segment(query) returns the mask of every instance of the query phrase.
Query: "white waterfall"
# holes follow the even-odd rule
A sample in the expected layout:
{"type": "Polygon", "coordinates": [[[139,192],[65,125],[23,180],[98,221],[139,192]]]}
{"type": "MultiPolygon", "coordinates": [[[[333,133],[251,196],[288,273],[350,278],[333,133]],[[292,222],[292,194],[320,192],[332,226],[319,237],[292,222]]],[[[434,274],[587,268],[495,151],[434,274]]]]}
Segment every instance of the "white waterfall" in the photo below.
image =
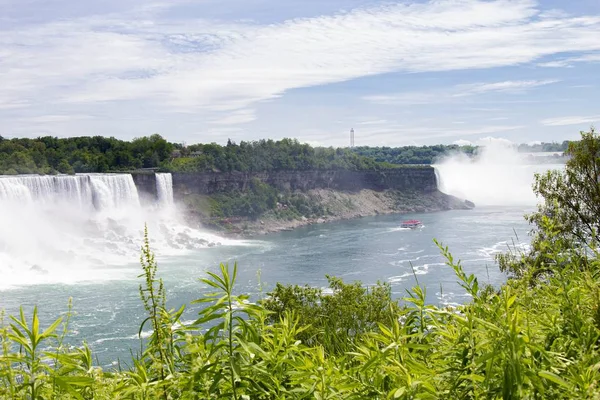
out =
{"type": "Polygon", "coordinates": [[[0,177],[0,202],[8,201],[28,204],[35,203],[47,204],[58,201],[65,201],[78,206],[83,207],[91,205],[92,193],[88,176],[83,175],[81,176],[28,176],[0,177]]]}
{"type": "Polygon", "coordinates": [[[173,188],[172,177],[171,173],[156,173],[156,186],[158,202],[162,207],[168,207],[173,205],[173,188]]]}
{"type": "Polygon", "coordinates": [[[139,207],[140,203],[137,189],[130,174],[117,174],[113,175],[103,174],[97,175],[90,175],[90,180],[94,195],[93,197],[95,205],[97,209],[116,209],[126,207],[139,207]]]}
{"type": "Polygon", "coordinates": [[[140,206],[137,189],[130,174],[92,174],[88,175],[64,176],[36,176],[30,175],[10,177],[0,177],[0,202],[8,201],[29,204],[48,205],[59,202],[65,202],[72,206],[77,206],[83,208],[89,208],[93,207],[99,210],[104,210],[140,206]]]}
{"type": "Polygon", "coordinates": [[[72,176],[36,176],[32,175],[14,176],[0,176],[0,290],[16,286],[44,283],[71,283],[89,281],[104,281],[117,279],[135,279],[139,273],[138,261],[144,226],[148,226],[153,251],[160,257],[204,248],[215,244],[232,242],[198,229],[189,227],[180,216],[173,204],[172,178],[170,174],[157,174],[156,179],[159,206],[141,206],[136,186],[130,174],[83,174],[72,176]]]}

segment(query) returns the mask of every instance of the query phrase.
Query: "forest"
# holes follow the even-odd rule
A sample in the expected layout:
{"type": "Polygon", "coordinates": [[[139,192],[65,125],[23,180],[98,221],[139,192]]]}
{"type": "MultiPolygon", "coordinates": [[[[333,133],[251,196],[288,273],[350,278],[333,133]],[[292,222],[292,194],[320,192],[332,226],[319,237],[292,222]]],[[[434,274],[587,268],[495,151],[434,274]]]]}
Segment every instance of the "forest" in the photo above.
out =
{"type": "Polygon", "coordinates": [[[170,143],[158,134],[127,141],[99,136],[66,138],[42,137],[35,139],[5,139],[0,137],[0,173],[9,175],[20,174],[53,174],[60,173],[67,174],[93,172],[119,172],[135,170],[142,168],[155,168],[163,171],[182,172],[215,171],[227,172],[232,171],[257,171],[335,169],[366,170],[392,167],[342,148],[315,148],[292,139],[272,140],[262,140],[237,144],[228,141],[226,146],[215,144],[197,144],[186,146],[175,143],[170,143]]]}
{"type": "Polygon", "coordinates": [[[531,245],[522,251],[512,246],[497,258],[501,270],[508,274],[506,284],[496,287],[486,284],[486,278],[465,272],[461,264],[443,244],[436,243],[469,299],[464,305],[450,306],[428,302],[427,292],[414,273],[414,286],[399,299],[393,298],[389,283],[366,286],[329,277],[330,292],[306,286],[277,285],[271,292],[252,298],[236,290],[237,265],[222,264],[206,273],[198,284],[210,287],[214,291],[178,309],[167,308],[167,291],[151,248],[147,230],[142,248],[139,296],[147,317],[140,329],[152,327],[150,338],[140,338],[142,349],[131,354],[131,360],[110,370],[96,366],[93,352],[85,342],[77,346],[66,345],[73,310],[42,327],[37,309],[22,308],[20,314],[3,319],[0,325],[0,398],[15,399],[408,399],[592,399],[600,398],[600,253],[600,198],[597,172],[600,168],[600,137],[592,130],[568,146],[569,159],[564,170],[552,170],[535,176],[534,191],[545,200],[528,218],[532,228],[531,245]],[[187,323],[180,320],[186,306],[197,311],[197,320],[187,323]]]}
{"type": "Polygon", "coordinates": [[[476,151],[477,147],[473,146],[444,145],[425,146],[385,147],[358,147],[354,149],[357,154],[372,158],[378,162],[385,162],[393,164],[432,164],[444,156],[454,153],[464,153],[472,156],[476,151]]]}
{"type": "Polygon", "coordinates": [[[0,137],[0,173],[12,175],[17,174],[68,174],[90,172],[101,172],[122,171],[141,168],[159,167],[162,162],[170,158],[174,145],[169,143],[158,134],[150,136],[127,141],[99,136],[89,137],[58,138],[49,136],[32,139],[23,138],[7,139],[0,137]]]}
{"type": "MultiPolygon", "coordinates": [[[[323,148],[301,143],[295,139],[244,141],[237,144],[229,140],[225,146],[214,143],[186,145],[178,143],[171,143],[158,134],[126,141],[103,136],[60,138],[46,136],[33,139],[23,138],[6,139],[0,136],[0,174],[12,175],[19,174],[64,174],[101,172],[120,172],[136,170],[143,168],[154,168],[166,172],[239,171],[246,172],[292,170],[323,170],[327,169],[366,170],[393,168],[399,165],[416,164],[431,164],[445,155],[455,152],[461,152],[471,155],[476,153],[478,147],[451,145],[391,147],[323,148]]],[[[519,151],[564,151],[568,142],[559,143],[545,143],[538,145],[518,145],[519,151]]]]}
{"type": "MultiPolygon", "coordinates": [[[[378,162],[385,162],[393,164],[434,164],[446,156],[456,153],[462,153],[471,156],[476,155],[479,147],[472,145],[466,145],[460,146],[455,144],[449,145],[440,145],[424,146],[384,147],[358,147],[353,149],[357,154],[372,158],[378,162]]],[[[560,143],[553,142],[549,143],[525,144],[513,145],[516,151],[526,153],[553,152],[563,152],[567,150],[569,141],[564,141],[560,143]]]]}

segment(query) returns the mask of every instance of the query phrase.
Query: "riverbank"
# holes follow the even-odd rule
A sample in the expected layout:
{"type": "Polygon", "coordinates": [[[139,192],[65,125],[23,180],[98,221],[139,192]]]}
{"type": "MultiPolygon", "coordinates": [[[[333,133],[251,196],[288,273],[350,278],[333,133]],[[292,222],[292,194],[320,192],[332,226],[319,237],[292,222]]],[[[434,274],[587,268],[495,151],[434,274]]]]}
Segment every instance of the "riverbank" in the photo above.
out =
{"type": "Polygon", "coordinates": [[[403,214],[433,212],[456,209],[471,209],[473,204],[445,194],[439,191],[424,193],[393,190],[378,191],[367,189],[354,192],[348,192],[329,189],[313,189],[308,191],[294,194],[296,198],[300,197],[304,203],[310,205],[309,210],[323,210],[317,215],[304,215],[290,205],[278,202],[276,208],[265,213],[256,219],[246,218],[211,218],[205,213],[197,211],[200,204],[210,205],[210,199],[196,199],[193,209],[188,209],[188,214],[193,217],[204,227],[214,230],[227,237],[246,238],[258,236],[270,233],[295,229],[304,226],[365,217],[384,214],[403,214]]]}

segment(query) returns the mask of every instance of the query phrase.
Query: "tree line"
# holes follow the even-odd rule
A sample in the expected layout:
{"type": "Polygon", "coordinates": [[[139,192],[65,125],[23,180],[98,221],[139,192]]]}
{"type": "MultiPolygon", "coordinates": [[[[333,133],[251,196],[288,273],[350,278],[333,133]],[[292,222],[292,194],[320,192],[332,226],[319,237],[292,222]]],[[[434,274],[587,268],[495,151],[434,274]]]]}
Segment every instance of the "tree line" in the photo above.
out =
{"type": "Polygon", "coordinates": [[[464,153],[468,155],[473,155],[478,147],[470,145],[463,146],[455,145],[440,145],[424,146],[383,147],[368,147],[370,146],[357,147],[353,149],[357,154],[372,158],[378,162],[385,162],[393,164],[432,164],[444,156],[456,152],[464,153]]]}
{"type": "Polygon", "coordinates": [[[120,140],[113,137],[104,137],[100,136],[88,137],[59,138],[47,136],[33,139],[23,138],[7,139],[0,137],[0,174],[52,174],[61,173],[66,174],[92,172],[101,172],[122,171],[147,167],[158,167],[171,156],[174,146],[159,135],[155,135],[139,138],[129,141],[120,140]]]}
{"type": "MultiPolygon", "coordinates": [[[[479,146],[469,145],[457,145],[455,144],[447,145],[437,144],[439,145],[422,146],[382,147],[377,147],[363,146],[354,148],[353,151],[359,155],[372,158],[377,162],[384,162],[394,164],[434,164],[445,156],[457,153],[462,153],[470,156],[474,156],[478,153],[479,146]]],[[[560,143],[555,142],[549,143],[521,144],[512,146],[519,152],[526,153],[553,152],[564,152],[568,149],[569,141],[564,141],[560,143]]]]}
{"type": "MultiPolygon", "coordinates": [[[[0,136],[0,174],[67,174],[93,172],[115,172],[136,170],[142,168],[155,168],[169,172],[233,171],[252,172],[290,170],[373,170],[391,168],[400,165],[431,164],[443,156],[453,152],[461,152],[470,155],[477,154],[476,146],[440,145],[428,146],[335,148],[315,147],[301,143],[295,139],[244,141],[237,144],[229,140],[225,146],[214,143],[186,145],[169,141],[157,134],[128,141],[103,136],[63,138],[47,136],[33,139],[25,138],[6,139],[0,136]]],[[[569,142],[549,143],[518,146],[519,151],[564,151],[569,142]]]]}
{"type": "Polygon", "coordinates": [[[177,143],[171,143],[158,134],[127,141],[99,136],[69,138],[41,137],[34,139],[23,138],[7,139],[0,137],[0,174],[41,174],[131,171],[142,168],[155,168],[169,172],[235,171],[250,172],[288,170],[337,169],[360,170],[370,170],[393,167],[343,148],[315,148],[294,139],[246,141],[237,144],[230,141],[224,146],[214,143],[185,146],[177,143]]]}

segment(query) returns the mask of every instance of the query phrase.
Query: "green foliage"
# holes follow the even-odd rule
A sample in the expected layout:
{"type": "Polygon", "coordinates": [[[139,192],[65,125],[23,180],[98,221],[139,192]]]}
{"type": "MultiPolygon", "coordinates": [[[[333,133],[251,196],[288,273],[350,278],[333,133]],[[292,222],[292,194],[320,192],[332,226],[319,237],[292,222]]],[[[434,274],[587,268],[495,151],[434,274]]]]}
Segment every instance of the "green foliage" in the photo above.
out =
{"type": "MultiPolygon", "coordinates": [[[[64,138],[49,137],[0,139],[0,174],[20,174],[37,173],[42,174],[123,171],[144,168],[159,168],[166,171],[179,172],[231,171],[248,172],[326,170],[377,170],[413,164],[431,164],[441,157],[451,152],[461,152],[472,155],[477,147],[452,145],[391,147],[325,148],[315,148],[294,139],[268,140],[234,143],[230,139],[225,147],[214,143],[185,146],[175,143],[170,143],[159,135],[155,134],[127,141],[99,136],[64,138]]],[[[532,146],[522,145],[517,148],[521,151],[562,151],[569,142],[560,144],[548,143],[532,146]]]]}
{"type": "Polygon", "coordinates": [[[272,313],[269,317],[269,322],[276,322],[282,318],[288,313],[294,313],[300,325],[308,328],[298,338],[308,345],[322,344],[327,353],[334,353],[341,354],[345,351],[349,351],[351,343],[359,336],[378,331],[378,324],[389,325],[398,315],[399,307],[397,303],[392,300],[390,284],[380,283],[370,288],[364,287],[358,282],[351,284],[345,284],[338,278],[327,276],[331,293],[324,292],[320,289],[306,286],[302,287],[297,285],[291,286],[277,285],[262,305],[272,313]]]}
{"type": "Polygon", "coordinates": [[[571,142],[569,141],[564,141],[560,143],[555,142],[549,143],[541,142],[543,143],[527,144],[522,144],[518,145],[518,150],[521,152],[566,152],[571,142]]]}
{"type": "Polygon", "coordinates": [[[585,260],[588,252],[594,252],[598,249],[600,226],[600,182],[600,138],[593,128],[588,132],[581,132],[581,140],[577,142],[570,142],[566,153],[569,157],[564,170],[551,170],[535,176],[534,192],[545,201],[538,206],[538,210],[527,217],[534,226],[530,251],[524,253],[512,252],[499,256],[500,268],[516,276],[528,275],[534,280],[555,272],[563,267],[567,262],[557,264],[553,256],[557,253],[569,254],[571,258],[585,260]]]}
{"type": "Polygon", "coordinates": [[[389,147],[357,147],[352,150],[362,156],[373,158],[376,162],[383,162],[393,164],[432,164],[444,156],[453,153],[460,152],[469,155],[473,155],[477,148],[469,145],[465,146],[453,145],[435,145],[431,146],[419,146],[389,147]]]}
{"type": "MultiPolygon", "coordinates": [[[[372,147],[366,146],[354,148],[353,151],[360,155],[374,159],[376,162],[387,163],[398,165],[413,164],[434,164],[445,156],[457,153],[462,153],[471,156],[477,155],[478,147],[471,145],[443,145],[424,146],[382,147],[372,147]]],[[[560,143],[521,144],[515,147],[515,150],[522,152],[562,152],[566,151],[570,142],[566,141],[560,143]]]]}
{"type": "Polygon", "coordinates": [[[279,141],[263,140],[251,142],[242,141],[239,145],[230,141],[226,147],[214,143],[189,145],[180,155],[182,156],[161,164],[165,170],[176,172],[214,171],[227,172],[237,171],[244,172],[287,171],[328,170],[373,170],[394,167],[390,164],[377,162],[370,158],[359,155],[349,149],[339,148],[314,148],[307,144],[302,144],[294,139],[283,139],[279,141]]]}
{"type": "Polygon", "coordinates": [[[246,191],[235,191],[227,193],[222,193],[212,196],[211,212],[211,216],[219,218],[239,216],[254,219],[258,217],[267,211],[275,208],[277,201],[277,190],[269,185],[261,181],[257,178],[252,178],[249,183],[246,191]]]}
{"type": "Polygon", "coordinates": [[[278,216],[283,216],[287,215],[293,219],[299,218],[303,216],[309,218],[313,218],[322,216],[328,214],[328,210],[321,204],[313,199],[308,195],[304,193],[285,193],[280,199],[281,209],[277,211],[278,216]]]}
{"type": "Polygon", "coordinates": [[[0,140],[0,174],[26,174],[33,173],[46,174],[61,173],[68,174],[88,172],[97,172],[120,171],[135,169],[142,167],[159,167],[161,163],[170,159],[174,146],[157,134],[148,137],[137,138],[129,142],[112,138],[107,138],[99,136],[89,137],[78,137],[61,139],[53,137],[41,137],[34,139],[6,139],[0,140]]]}
{"type": "Polygon", "coordinates": [[[0,329],[2,356],[0,360],[0,398],[73,399],[381,399],[578,399],[600,397],[600,350],[600,260],[595,256],[578,260],[561,253],[547,254],[557,263],[566,263],[562,270],[548,278],[545,284],[531,287],[526,279],[514,279],[499,289],[480,288],[476,276],[466,274],[445,247],[439,246],[464,289],[473,298],[470,303],[457,307],[438,307],[426,302],[425,289],[417,285],[405,295],[402,308],[390,296],[388,284],[366,288],[357,283],[347,285],[335,278],[329,278],[333,294],[327,295],[316,289],[278,285],[265,302],[253,304],[247,296],[235,294],[236,265],[231,269],[222,263],[219,273],[210,272],[202,282],[216,291],[193,302],[202,306],[197,320],[188,326],[179,324],[180,312],[166,311],[165,292],[146,238],[142,251],[143,282],[140,293],[153,328],[153,334],[140,358],[133,359],[129,370],[109,372],[92,367],[92,354],[87,347],[67,350],[55,335],[60,319],[42,331],[34,308],[32,321],[28,322],[23,312],[0,329]]]}

